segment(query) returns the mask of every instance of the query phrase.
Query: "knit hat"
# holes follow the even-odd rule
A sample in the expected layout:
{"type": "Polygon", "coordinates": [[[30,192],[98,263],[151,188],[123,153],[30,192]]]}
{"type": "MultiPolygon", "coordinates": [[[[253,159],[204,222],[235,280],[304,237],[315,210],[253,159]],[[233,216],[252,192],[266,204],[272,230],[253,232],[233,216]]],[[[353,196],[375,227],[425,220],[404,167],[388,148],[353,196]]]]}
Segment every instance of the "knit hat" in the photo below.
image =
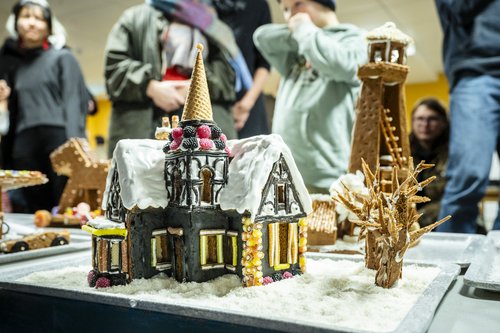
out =
{"type": "Polygon", "coordinates": [[[334,11],[335,11],[336,7],[336,1],[334,0],[310,0],[319,3],[324,6],[329,8],[334,11]]]}

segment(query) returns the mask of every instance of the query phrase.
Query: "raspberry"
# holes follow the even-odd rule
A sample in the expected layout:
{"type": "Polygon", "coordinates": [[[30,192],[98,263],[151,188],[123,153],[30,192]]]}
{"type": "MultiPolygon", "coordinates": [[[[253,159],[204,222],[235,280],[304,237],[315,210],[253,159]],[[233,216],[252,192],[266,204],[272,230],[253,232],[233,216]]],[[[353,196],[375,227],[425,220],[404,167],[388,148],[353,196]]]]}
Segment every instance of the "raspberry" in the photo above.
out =
{"type": "Polygon", "coordinates": [[[197,128],[197,134],[200,139],[209,139],[211,136],[211,131],[209,126],[205,125],[202,125],[197,128]]]}
{"type": "Polygon", "coordinates": [[[201,138],[199,144],[200,142],[200,145],[201,149],[206,150],[210,150],[214,145],[213,141],[207,138],[201,138]]]}
{"type": "MultiPolygon", "coordinates": [[[[173,139],[178,139],[182,138],[183,134],[183,129],[180,127],[176,127],[170,133],[173,139]]],[[[169,140],[172,141],[174,140],[169,140]]]]}

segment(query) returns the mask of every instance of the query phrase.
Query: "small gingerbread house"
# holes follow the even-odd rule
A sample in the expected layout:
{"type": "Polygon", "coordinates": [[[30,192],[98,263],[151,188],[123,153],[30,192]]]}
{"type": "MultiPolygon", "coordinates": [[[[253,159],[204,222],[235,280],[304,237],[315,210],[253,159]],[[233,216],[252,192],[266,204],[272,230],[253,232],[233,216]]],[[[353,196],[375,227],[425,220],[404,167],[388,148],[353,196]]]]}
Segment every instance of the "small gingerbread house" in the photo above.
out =
{"type": "MultiPolygon", "coordinates": [[[[367,34],[369,62],[358,69],[358,76],[363,82],[360,98],[358,102],[357,118],[354,131],[349,170],[352,174],[361,169],[361,157],[365,160],[373,173],[380,164],[381,171],[380,176],[384,190],[388,191],[391,181],[392,168],[397,165],[400,170],[406,170],[410,154],[410,148],[406,125],[405,92],[404,84],[409,70],[406,65],[406,49],[413,40],[397,29],[394,23],[389,22],[367,34]]],[[[404,179],[405,171],[398,173],[404,179]]]]}

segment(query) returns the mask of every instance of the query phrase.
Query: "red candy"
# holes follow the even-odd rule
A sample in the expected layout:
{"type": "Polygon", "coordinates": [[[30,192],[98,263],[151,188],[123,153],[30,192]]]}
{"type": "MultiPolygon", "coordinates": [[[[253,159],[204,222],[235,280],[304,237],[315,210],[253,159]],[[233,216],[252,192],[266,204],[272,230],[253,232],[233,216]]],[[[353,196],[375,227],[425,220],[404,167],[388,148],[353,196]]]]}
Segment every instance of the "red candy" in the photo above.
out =
{"type": "Polygon", "coordinates": [[[273,279],[271,277],[267,276],[268,277],[264,277],[263,280],[263,285],[267,285],[271,283],[273,283],[273,279]]]}
{"type": "Polygon", "coordinates": [[[111,286],[111,282],[108,278],[104,277],[101,277],[97,279],[95,287],[98,288],[106,288],[111,286]]]}
{"type": "Polygon", "coordinates": [[[226,142],[227,140],[227,139],[226,135],[222,133],[220,136],[220,140],[223,142],[226,142]]]}
{"type": "Polygon", "coordinates": [[[292,273],[291,273],[287,271],[283,273],[283,277],[284,279],[288,279],[293,277],[292,273]]]}
{"type": "Polygon", "coordinates": [[[209,126],[205,125],[202,125],[197,128],[197,134],[200,139],[209,139],[211,136],[211,131],[209,126]]]}
{"type": "Polygon", "coordinates": [[[174,140],[179,139],[181,139],[183,135],[183,129],[181,127],[177,127],[172,130],[172,136],[174,140]]]}
{"type": "Polygon", "coordinates": [[[209,149],[213,148],[213,141],[207,138],[201,138],[199,142],[201,149],[206,150],[211,150],[209,149]]]}
{"type": "Polygon", "coordinates": [[[175,140],[171,142],[170,146],[170,150],[176,150],[180,147],[182,140],[182,136],[181,138],[173,139],[175,140]]]}
{"type": "Polygon", "coordinates": [[[224,151],[229,155],[227,156],[232,157],[232,155],[230,149],[226,146],[224,149],[224,151]]]}

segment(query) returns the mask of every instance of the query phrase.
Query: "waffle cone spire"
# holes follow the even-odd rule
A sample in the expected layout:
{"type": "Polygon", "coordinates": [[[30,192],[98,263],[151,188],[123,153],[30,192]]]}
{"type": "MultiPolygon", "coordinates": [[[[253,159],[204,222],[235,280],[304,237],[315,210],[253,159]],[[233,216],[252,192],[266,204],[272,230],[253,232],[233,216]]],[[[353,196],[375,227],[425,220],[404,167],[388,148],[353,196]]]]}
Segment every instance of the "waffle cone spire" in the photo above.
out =
{"type": "Polygon", "coordinates": [[[198,51],[196,61],[192,73],[191,82],[186,100],[182,117],[182,121],[195,120],[213,120],[211,103],[202,54],[203,50],[203,46],[200,44],[197,45],[198,51]]]}

